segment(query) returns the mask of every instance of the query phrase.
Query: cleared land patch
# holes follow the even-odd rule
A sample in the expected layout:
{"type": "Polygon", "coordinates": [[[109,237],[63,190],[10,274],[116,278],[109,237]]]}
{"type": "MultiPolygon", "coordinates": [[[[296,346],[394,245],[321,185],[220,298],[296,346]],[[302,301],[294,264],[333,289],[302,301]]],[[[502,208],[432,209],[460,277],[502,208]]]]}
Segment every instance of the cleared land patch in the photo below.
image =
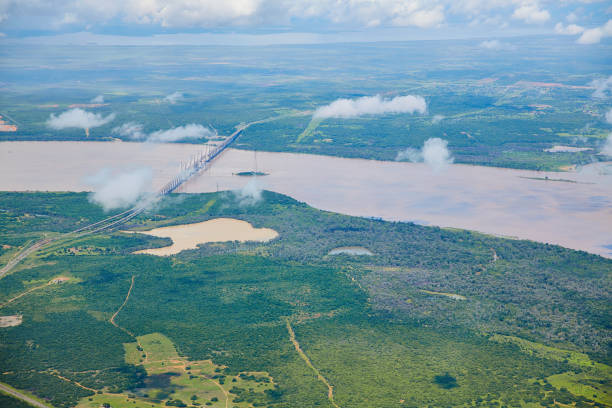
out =
{"type": "Polygon", "coordinates": [[[147,371],[143,386],[128,392],[117,394],[105,392],[81,399],[78,408],[97,408],[104,404],[109,404],[113,407],[159,408],[169,406],[200,406],[223,408],[233,407],[246,408],[254,407],[257,395],[263,396],[266,390],[273,390],[275,386],[273,380],[266,372],[242,372],[237,375],[226,375],[225,367],[214,364],[211,360],[193,361],[179,355],[173,342],[161,333],[154,333],[137,337],[137,342],[124,344],[126,363],[140,365],[147,371]]]}
{"type": "Polygon", "coordinates": [[[587,373],[575,373],[571,371],[547,377],[548,382],[557,389],[566,389],[572,394],[576,396],[581,396],[586,398],[606,405],[607,406],[612,406],[612,385],[610,379],[602,379],[601,377],[587,373]]]}
{"type": "Polygon", "coordinates": [[[592,361],[588,354],[570,350],[565,350],[526,340],[513,336],[495,334],[489,338],[495,342],[516,344],[522,352],[542,358],[565,362],[584,371],[578,373],[571,371],[553,375],[546,378],[547,382],[558,390],[565,389],[575,396],[581,396],[608,406],[612,406],[612,367],[605,364],[592,361]]]}
{"type": "Polygon", "coordinates": [[[42,285],[34,287],[16,296],[5,301],[4,303],[0,304],[0,308],[2,308],[25,296],[34,291],[53,285],[61,284],[71,280],[70,278],[59,276],[42,285]]]}
{"type": "Polygon", "coordinates": [[[420,290],[420,292],[432,295],[444,296],[452,299],[459,300],[466,300],[466,297],[461,295],[450,293],[425,290],[420,290]]]}
{"type": "Polygon", "coordinates": [[[219,218],[198,223],[181,225],[157,228],[149,231],[137,231],[140,233],[158,237],[170,237],[174,243],[170,246],[138,251],[135,253],[143,253],[161,256],[173,255],[187,249],[196,249],[198,244],[213,242],[219,242],[238,241],[242,242],[249,241],[265,242],[273,239],[279,236],[277,232],[268,228],[254,228],[250,223],[241,220],[226,218],[219,218]]]}
{"type": "Polygon", "coordinates": [[[605,364],[594,362],[587,354],[570,350],[565,350],[526,340],[518,337],[494,334],[489,339],[499,343],[511,343],[515,344],[525,353],[542,358],[559,361],[566,361],[571,365],[584,368],[594,368],[602,371],[612,373],[611,367],[605,364]]]}
{"type": "Polygon", "coordinates": [[[5,327],[11,327],[20,325],[22,322],[22,316],[20,315],[10,315],[8,316],[0,316],[0,328],[5,327]]]}

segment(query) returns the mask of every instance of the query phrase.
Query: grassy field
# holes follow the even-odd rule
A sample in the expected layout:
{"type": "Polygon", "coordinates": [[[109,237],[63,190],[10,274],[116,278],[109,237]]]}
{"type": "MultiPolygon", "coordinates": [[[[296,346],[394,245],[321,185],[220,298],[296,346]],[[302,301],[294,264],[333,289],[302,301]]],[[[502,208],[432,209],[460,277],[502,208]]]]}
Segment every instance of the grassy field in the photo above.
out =
{"type": "Polygon", "coordinates": [[[163,407],[171,405],[178,406],[199,406],[252,408],[258,397],[262,398],[267,390],[275,390],[273,380],[267,373],[253,372],[242,372],[232,376],[227,375],[224,367],[215,365],[212,361],[192,361],[179,355],[172,341],[161,333],[154,333],[136,337],[137,342],[124,344],[126,363],[144,367],[147,376],[142,386],[125,393],[102,393],[82,399],[78,406],[84,408],[96,408],[106,403],[116,408],[127,407],[163,407]],[[239,389],[249,390],[249,395],[244,399],[240,398],[239,389]]]}
{"type": "MultiPolygon", "coordinates": [[[[0,280],[0,315],[22,314],[23,322],[19,326],[0,328],[0,381],[31,392],[56,407],[98,407],[106,402],[115,407],[209,406],[216,407],[333,407],[328,386],[333,388],[333,403],[342,408],[399,407],[605,407],[610,405],[609,309],[612,261],[594,255],[526,241],[501,239],[470,232],[352,217],[319,211],[281,195],[265,192],[261,201],[246,207],[231,193],[179,195],[121,228],[135,230],[226,217],[243,219],[257,228],[270,227],[281,234],[275,241],[211,243],[167,257],[131,253],[139,249],[168,245],[165,240],[136,234],[106,233],[48,246],[0,280]],[[372,250],[373,256],[327,255],[332,248],[358,245],[372,250]],[[61,284],[45,285],[58,275],[70,278],[61,284]]],[[[105,217],[82,193],[0,193],[0,244],[11,242],[15,251],[35,235],[59,233],[105,217]]]]}

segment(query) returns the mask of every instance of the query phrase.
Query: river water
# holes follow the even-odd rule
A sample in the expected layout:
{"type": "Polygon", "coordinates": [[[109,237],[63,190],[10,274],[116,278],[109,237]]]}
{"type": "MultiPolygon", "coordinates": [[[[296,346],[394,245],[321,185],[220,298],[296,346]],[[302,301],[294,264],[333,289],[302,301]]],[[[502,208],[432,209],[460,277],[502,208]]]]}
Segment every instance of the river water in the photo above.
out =
{"type": "MultiPolygon", "coordinates": [[[[455,164],[440,172],[435,172],[424,164],[388,162],[300,154],[257,152],[229,149],[215,163],[211,170],[196,177],[180,189],[185,192],[205,192],[241,188],[251,179],[234,175],[239,172],[255,170],[270,174],[256,179],[263,188],[285,194],[320,209],[347,214],[474,230],[491,234],[547,242],[612,257],[612,172],[609,164],[590,165],[577,172],[549,173],[455,164]]],[[[120,142],[2,142],[0,146],[0,190],[91,191],[90,177],[104,168],[122,169],[148,167],[153,170],[153,187],[158,188],[178,172],[180,160],[200,151],[201,146],[185,144],[148,145],[120,142]]]]}

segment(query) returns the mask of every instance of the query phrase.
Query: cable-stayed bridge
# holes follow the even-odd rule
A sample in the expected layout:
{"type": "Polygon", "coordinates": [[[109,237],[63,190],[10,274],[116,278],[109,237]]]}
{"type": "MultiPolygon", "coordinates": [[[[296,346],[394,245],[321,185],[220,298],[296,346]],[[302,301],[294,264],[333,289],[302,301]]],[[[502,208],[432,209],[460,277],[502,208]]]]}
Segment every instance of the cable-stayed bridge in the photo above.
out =
{"type": "MultiPolygon", "coordinates": [[[[240,135],[244,130],[253,125],[277,120],[287,116],[279,116],[238,125],[233,133],[212,149],[209,144],[206,151],[181,164],[179,174],[150,197],[125,211],[102,220],[63,234],[39,240],[25,247],[12,258],[0,271],[0,279],[6,275],[10,270],[31,254],[54,242],[67,239],[73,239],[105,230],[110,230],[123,224],[145,211],[150,205],[171,193],[197,174],[210,168],[212,162],[222,154],[240,135]]],[[[311,114],[311,111],[299,112],[293,115],[304,115],[311,114]]]]}
{"type": "Polygon", "coordinates": [[[206,171],[213,161],[223,153],[239,136],[247,127],[255,123],[255,122],[248,124],[242,124],[237,127],[236,131],[229,136],[220,144],[196,156],[189,159],[187,163],[181,163],[181,169],[180,173],[158,191],[157,195],[161,197],[174,191],[191,178],[201,171],[206,171]]]}

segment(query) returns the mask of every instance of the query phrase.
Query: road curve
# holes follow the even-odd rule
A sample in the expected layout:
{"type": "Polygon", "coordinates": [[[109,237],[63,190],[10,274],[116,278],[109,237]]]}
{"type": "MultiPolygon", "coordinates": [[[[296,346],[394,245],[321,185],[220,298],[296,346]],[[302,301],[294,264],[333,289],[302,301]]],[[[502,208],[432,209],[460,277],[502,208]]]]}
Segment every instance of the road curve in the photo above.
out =
{"type": "Polygon", "coordinates": [[[0,270],[0,279],[6,274],[23,259],[33,252],[34,252],[51,241],[50,239],[44,239],[34,243],[30,246],[23,249],[0,270]]]}

